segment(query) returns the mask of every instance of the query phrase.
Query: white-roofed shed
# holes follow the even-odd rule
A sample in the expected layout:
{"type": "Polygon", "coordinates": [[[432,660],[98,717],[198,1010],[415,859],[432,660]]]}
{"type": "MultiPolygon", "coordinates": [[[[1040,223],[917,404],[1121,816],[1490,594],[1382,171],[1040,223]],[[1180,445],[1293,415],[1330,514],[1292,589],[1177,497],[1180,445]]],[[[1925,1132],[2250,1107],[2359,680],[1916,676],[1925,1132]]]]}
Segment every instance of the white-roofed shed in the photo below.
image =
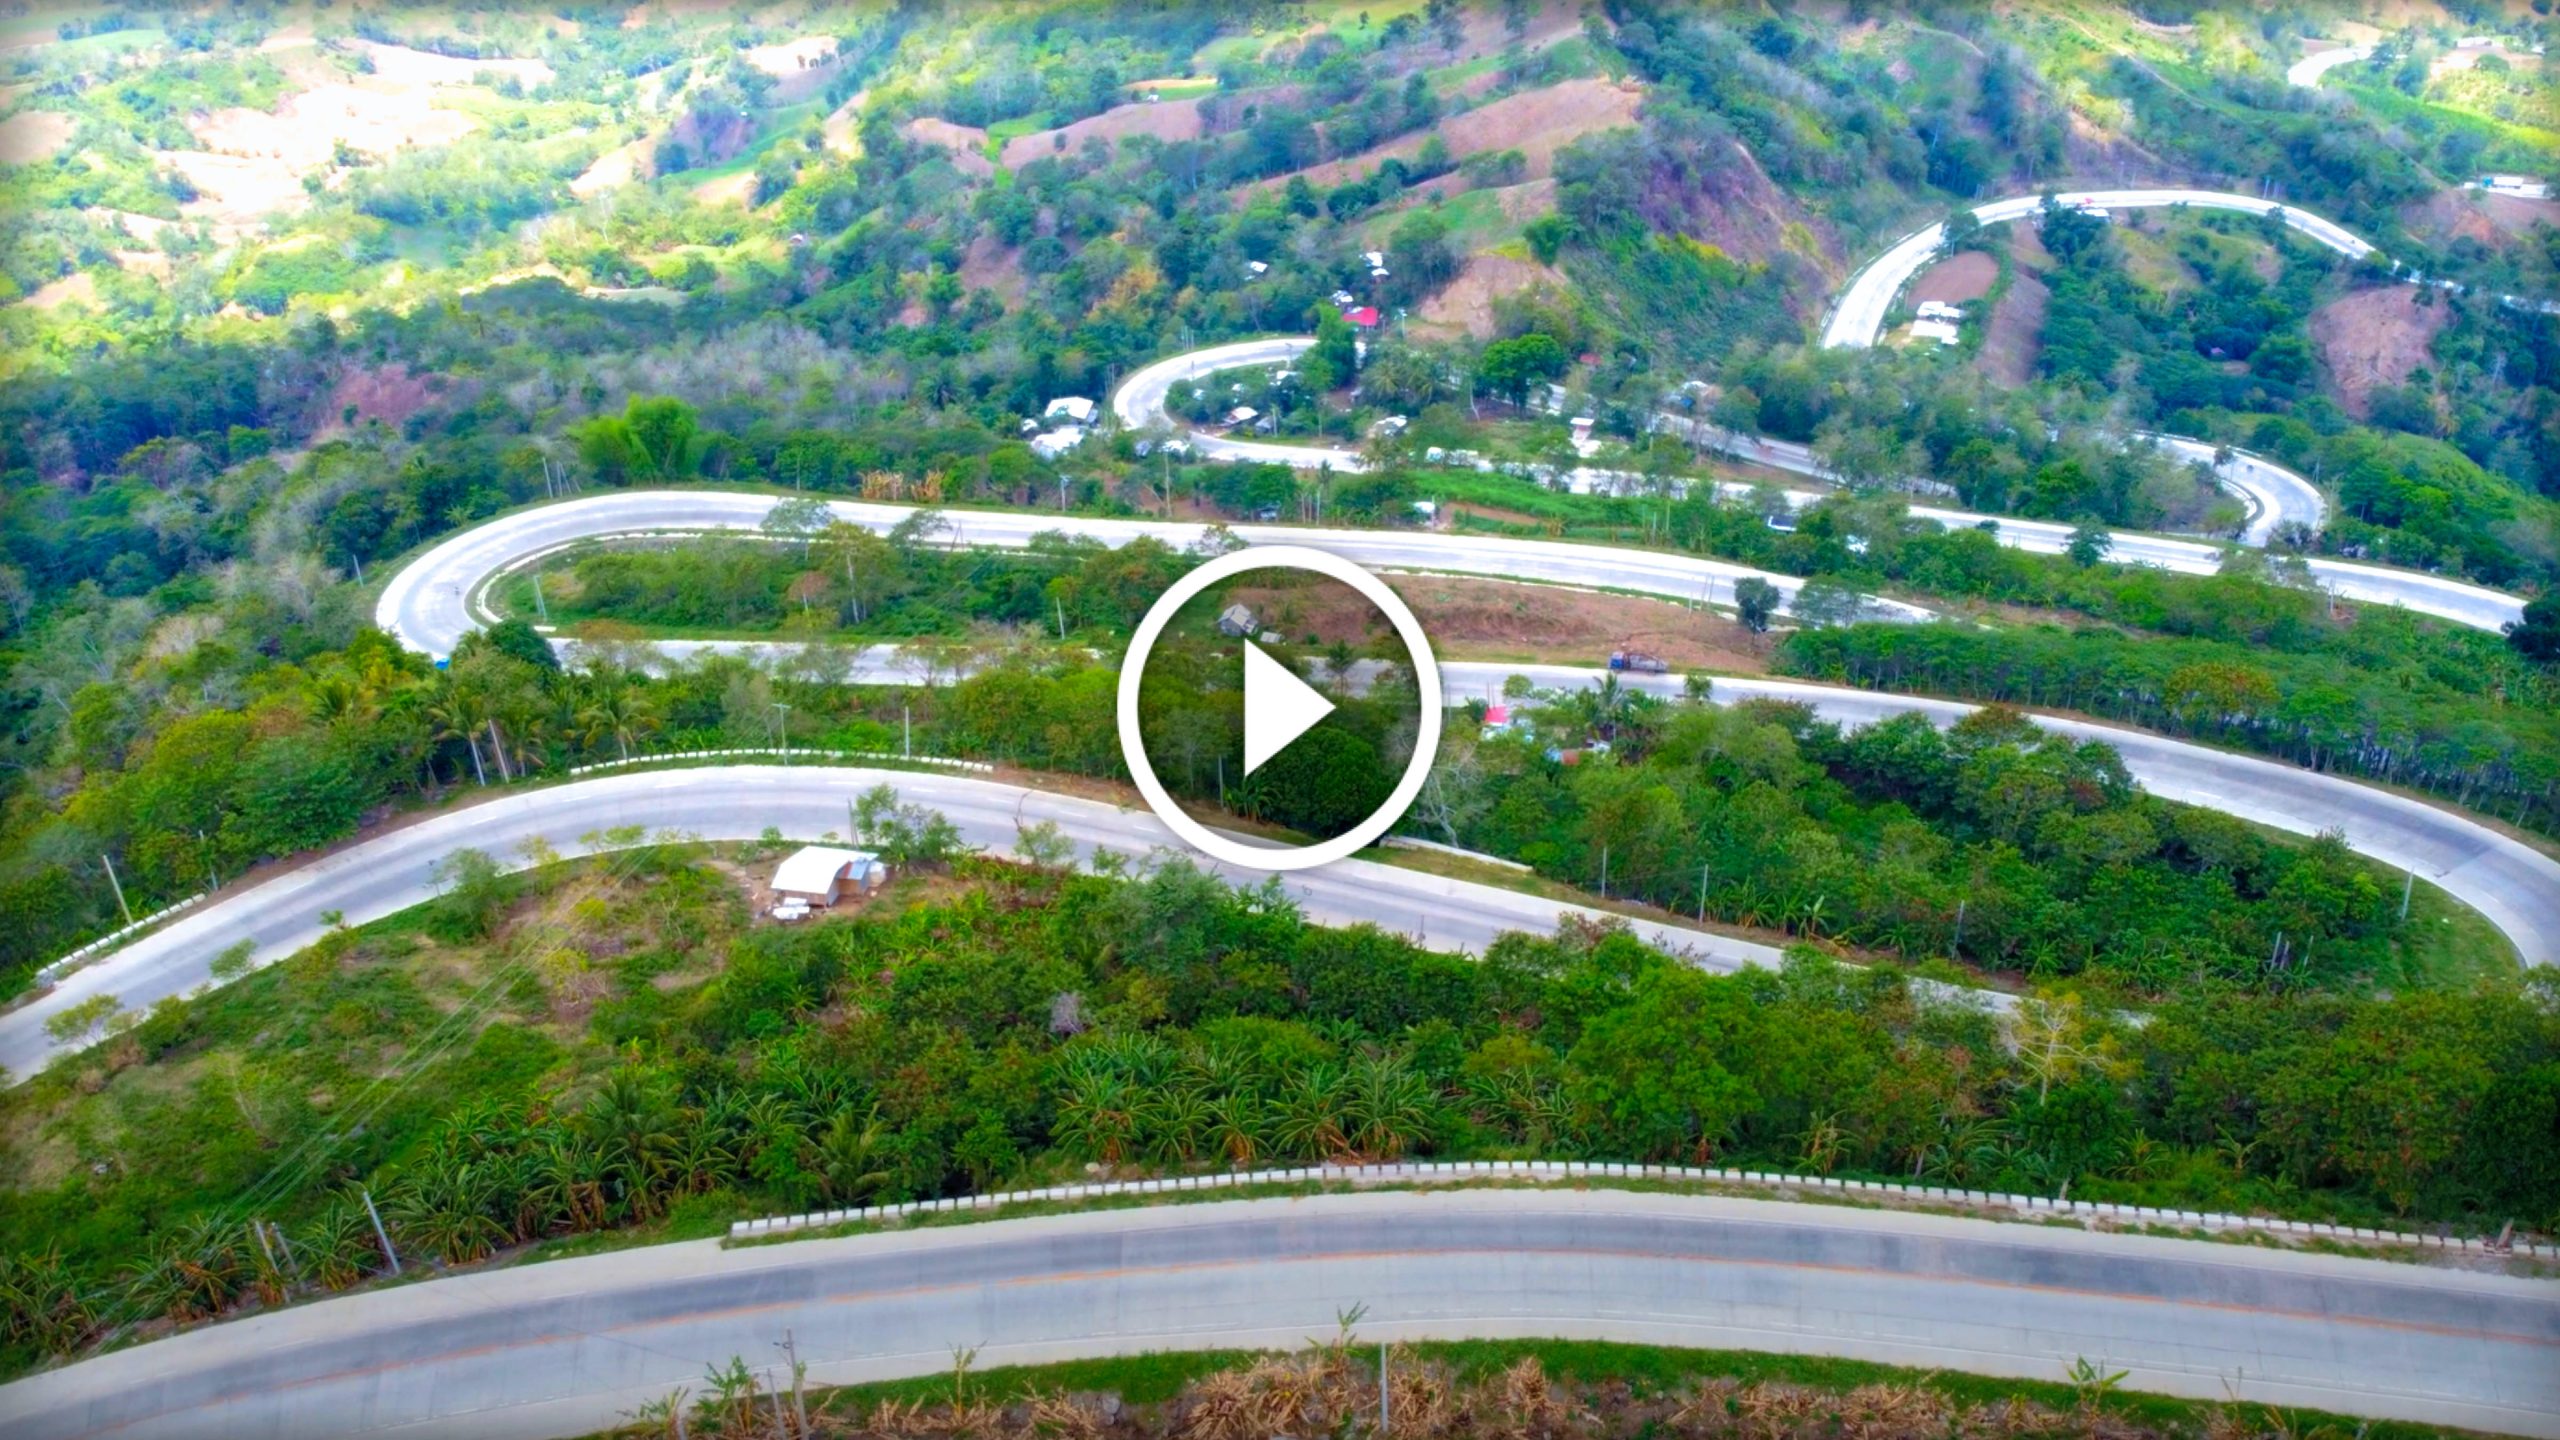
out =
{"type": "Polygon", "coordinates": [[[875,888],[887,879],[887,866],[872,852],[824,846],[805,846],[785,859],[777,870],[770,887],[777,899],[799,899],[818,904],[833,904],[847,889],[866,890],[875,888]]]}

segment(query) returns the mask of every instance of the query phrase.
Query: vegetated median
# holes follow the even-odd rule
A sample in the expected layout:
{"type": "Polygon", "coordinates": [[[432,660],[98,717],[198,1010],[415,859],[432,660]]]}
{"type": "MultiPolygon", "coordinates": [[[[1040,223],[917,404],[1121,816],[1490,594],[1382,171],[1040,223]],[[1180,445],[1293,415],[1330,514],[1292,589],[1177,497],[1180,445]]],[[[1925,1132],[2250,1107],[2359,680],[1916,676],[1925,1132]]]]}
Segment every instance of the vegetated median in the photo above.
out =
{"type": "Polygon", "coordinates": [[[711,1234],[744,1217],[1116,1174],[1362,1158],[1568,1156],[1747,1166],[2212,1210],[2283,1214],[2383,1226],[2548,1227],[2560,1157],[2547,1126],[2560,1047],[2551,1009],[2515,989],[2371,996],[2208,987],[2125,1025],[2106,1006],[2044,994],[2005,1021],[1889,968],[1847,969],[1807,950],[1781,970],[1707,975],[1604,927],[1503,939],[1480,959],[1434,954],[1388,933],[1309,926],[1268,889],[1238,891],[1175,860],[1130,877],[1074,876],[934,850],[934,817],[914,815],[906,873],[851,915],[807,926],[759,923],[746,899],[769,850],[653,845],[509,878],[491,864],[457,863],[445,897],[148,1017],[0,1099],[12,1184],[0,1193],[9,1353],[20,1366],[157,1320],[187,1322],[366,1283],[385,1268],[367,1195],[412,1272],[620,1243],[711,1234]],[[281,1250],[257,1243],[251,1219],[287,1237],[281,1250]]]}
{"type": "Polygon", "coordinates": [[[1845,1434],[1963,1434],[2001,1440],[2103,1434],[2127,1440],[2199,1440],[2237,1434],[2358,1435],[2370,1440],[2451,1440],[2466,1432],[2257,1404],[2195,1402],[2136,1392],[2098,1360],[2086,1359],[2049,1381],[1997,1379],[1831,1358],[1544,1339],[1369,1344],[1354,1314],[1292,1354],[1195,1351],[979,1370],[964,1351],[945,1375],[825,1389],[779,1380],[746,1363],[714,1372],[703,1394],[661,1401],[635,1423],[593,1440],[634,1440],[662,1435],[681,1409],[697,1435],[736,1438],[756,1434],[758,1406],[809,1415],[809,1434],[835,1440],[888,1440],[922,1434],[1067,1435],[1113,1440],[1179,1436],[1248,1440],[1279,1434],[1365,1434],[1384,1412],[1394,1433],[1462,1440],[1607,1440],[1632,1434],[1818,1440],[1845,1434]]]}

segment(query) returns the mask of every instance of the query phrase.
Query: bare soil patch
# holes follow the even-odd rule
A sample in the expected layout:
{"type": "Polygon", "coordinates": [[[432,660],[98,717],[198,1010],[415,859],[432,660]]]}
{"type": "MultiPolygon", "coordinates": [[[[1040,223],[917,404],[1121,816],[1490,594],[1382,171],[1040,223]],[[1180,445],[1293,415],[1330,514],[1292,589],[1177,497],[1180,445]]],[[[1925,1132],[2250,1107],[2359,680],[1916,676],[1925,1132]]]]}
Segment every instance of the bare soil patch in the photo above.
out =
{"type": "Polygon", "coordinates": [[[363,41],[357,45],[372,61],[372,76],[396,86],[426,86],[467,85],[488,74],[509,76],[529,87],[549,82],[555,75],[547,63],[536,59],[474,59],[444,56],[403,46],[363,41]]]}
{"type": "Polygon", "coordinates": [[[2317,308],[2308,319],[2310,333],[2341,403],[2359,419],[2368,415],[2371,395],[2378,387],[2402,384],[2413,369],[2429,360],[2429,344],[2448,319],[2444,305],[2419,306],[2414,302],[2421,293],[2416,287],[2392,285],[2355,292],[2317,308]]]}
{"type": "Polygon", "coordinates": [[[1454,279],[1418,307],[1417,319],[1426,325],[1450,327],[1482,339],[1494,333],[1494,302],[1544,286],[1564,289],[1571,283],[1560,271],[1534,261],[1491,254],[1470,256],[1454,279]]]}
{"type": "Polygon", "coordinates": [[[247,225],[271,214],[305,209],[310,199],[292,165],[273,158],[255,158],[198,151],[169,152],[164,158],[198,191],[198,198],[181,204],[182,215],[191,220],[210,220],[221,224],[247,225]]]}
{"type": "Polygon", "coordinates": [[[71,117],[50,111],[25,111],[0,119],[0,163],[21,165],[38,163],[52,158],[68,144],[73,128],[71,117]]]}
{"type": "Polygon", "coordinates": [[[1201,97],[1183,100],[1123,104],[1062,127],[1015,137],[1004,144],[1000,161],[1008,168],[1018,168],[1041,158],[1075,155],[1089,139],[1098,139],[1111,147],[1129,136],[1144,135],[1167,141],[1193,140],[1205,132],[1201,97]]]}
{"type": "Polygon", "coordinates": [[[19,303],[38,310],[51,310],[66,304],[94,305],[97,299],[95,283],[91,275],[84,271],[56,279],[27,294],[19,303]]]}
{"type": "Polygon", "coordinates": [[[475,129],[476,121],[462,112],[435,108],[428,88],[416,86],[387,90],[349,84],[330,84],[286,97],[273,113],[239,108],[224,109],[191,119],[188,126],[205,150],[222,155],[275,162],[290,172],[281,179],[299,188],[301,173],[330,168],[339,142],[371,155],[387,155],[404,147],[446,145],[475,129]]]}
{"type": "Polygon", "coordinates": [[[982,234],[973,241],[963,258],[957,275],[964,287],[971,290],[984,289],[993,294],[1010,308],[1019,305],[1027,293],[1027,277],[1018,263],[1018,252],[1001,244],[993,235],[982,234]]]}
{"type": "MultiPolygon", "coordinates": [[[[1677,668],[1764,673],[1767,663],[1745,630],[1725,616],[1701,613],[1668,601],[1500,581],[1437,576],[1389,575],[1386,581],[1413,608],[1442,658],[1599,665],[1613,648],[1632,647],[1658,656],[1677,668]]],[[[1284,589],[1239,589],[1233,597],[1275,618],[1287,612],[1285,635],[1293,643],[1315,634],[1319,643],[1368,644],[1378,617],[1365,600],[1341,586],[1307,586],[1284,589]]]]}
{"type": "Polygon", "coordinates": [[[851,156],[861,153],[857,125],[860,110],[869,93],[865,90],[854,94],[821,121],[821,134],[826,147],[835,153],[851,156]]]}
{"type": "Polygon", "coordinates": [[[570,182],[571,192],[582,199],[617,188],[649,174],[651,169],[649,158],[656,142],[654,137],[645,136],[604,152],[582,173],[570,182]]]}
{"type": "Polygon", "coordinates": [[[2003,384],[2020,385],[2031,379],[2040,349],[2041,332],[2051,292],[2038,277],[2053,261],[2030,226],[2011,226],[2012,279],[2009,287],[1985,323],[1983,340],[1975,360],[1976,367],[1988,377],[2003,384]]]}
{"type": "Polygon", "coordinates": [[[751,203],[757,177],[750,171],[710,179],[694,187],[692,193],[696,200],[705,205],[733,204],[741,208],[752,208],[751,203]]]}
{"type": "MultiPolygon", "coordinates": [[[[1455,156],[1518,148],[1527,160],[1526,175],[1538,179],[1551,175],[1554,153],[1582,136],[1633,124],[1644,93],[1641,87],[1590,76],[1508,96],[1442,121],[1435,129],[1455,156]]],[[[1296,171],[1321,191],[1371,171],[1387,157],[1414,158],[1430,131],[1425,130],[1348,157],[1296,171]]],[[[1463,180],[1453,175],[1433,182],[1448,194],[1465,187],[1463,180]]],[[[1263,182],[1261,188],[1285,185],[1290,176],[1263,182]]]]}
{"type": "Polygon", "coordinates": [[[1581,6],[1574,0],[1544,0],[1529,16],[1522,35],[1515,41],[1505,24],[1499,6],[1470,7],[1464,13],[1462,37],[1455,51],[1437,51],[1444,63],[1496,54],[1516,43],[1529,53],[1545,49],[1581,31],[1581,6]]]}
{"type": "Polygon", "coordinates": [[[785,43],[754,47],[742,53],[750,64],[777,79],[770,102],[780,106],[800,103],[823,91],[834,68],[837,50],[836,36],[803,36],[785,43]]]}
{"type": "Polygon", "coordinates": [[[2474,192],[2479,200],[2482,212],[2503,236],[2527,236],[2538,226],[2560,227],[2560,199],[2535,199],[2519,196],[2474,192]]]}
{"type": "Polygon", "coordinates": [[[426,405],[432,393],[426,378],[412,374],[405,365],[394,363],[386,366],[352,371],[342,377],[329,394],[323,425],[338,425],[348,406],[354,406],[356,423],[378,419],[395,428],[426,405]]]}
{"type": "Polygon", "coordinates": [[[993,166],[983,152],[988,133],[982,128],[961,125],[934,117],[919,117],[906,122],[903,132],[910,140],[947,151],[957,169],[965,173],[981,177],[993,174],[993,166]]]}
{"type": "Polygon", "coordinates": [[[2430,65],[2429,79],[2472,68],[2490,56],[2497,56],[2513,67],[2521,69],[2539,65],[2540,57],[2508,50],[2500,43],[2483,46],[2464,46],[2442,53],[2430,65]]]}
{"type": "Polygon", "coordinates": [[[1998,278],[1998,262],[1992,255],[1979,251],[1966,251],[1930,266],[1911,285],[1909,297],[1914,303],[1925,301],[1959,304],[1977,300],[1988,294],[1998,278]]]}

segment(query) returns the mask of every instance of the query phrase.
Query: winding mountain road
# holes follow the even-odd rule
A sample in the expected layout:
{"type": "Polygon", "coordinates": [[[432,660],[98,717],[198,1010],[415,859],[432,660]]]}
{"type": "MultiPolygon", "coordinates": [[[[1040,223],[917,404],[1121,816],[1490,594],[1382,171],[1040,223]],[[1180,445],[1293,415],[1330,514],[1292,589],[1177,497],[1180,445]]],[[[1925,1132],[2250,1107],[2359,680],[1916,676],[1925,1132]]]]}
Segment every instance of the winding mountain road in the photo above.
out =
{"type": "MultiPolygon", "coordinates": [[[[2495,632],[2522,617],[2520,599],[2448,576],[2312,557],[2305,562],[2316,584],[2342,600],[2395,607],[2495,632]]],[[[2261,457],[2238,451],[2216,464],[2217,447],[2191,438],[2162,434],[2137,435],[2211,471],[2217,484],[2242,499],[2249,512],[2240,543],[2262,549],[2280,532],[2295,527],[2317,532],[2326,522],[2326,501],[2310,479],[2261,457]]],[[[1233,369],[1286,363],[1313,344],[1311,337],[1281,337],[1216,346],[1158,361],[1133,374],[1113,396],[1112,407],[1124,427],[1144,431],[1177,429],[1164,408],[1171,384],[1233,369]]],[[[1829,475],[1809,447],[1794,442],[1721,429],[1666,412],[1655,423],[1742,459],[1819,479],[1829,475]]],[[[1360,471],[1365,466],[1356,451],[1234,440],[1210,431],[1190,430],[1187,440],[1202,458],[1360,471]]],[[[2112,532],[2109,559],[2190,574],[2217,574],[2229,552],[2221,544],[2127,531],[2112,532]]],[[[2072,531],[2067,525],[1913,504],[1908,513],[1950,529],[1989,527],[2001,544],[2045,554],[2063,553],[2072,531]]],[[[1641,477],[1587,468],[1573,473],[1574,489],[1612,492],[1642,485],[1641,477]]],[[[1824,497],[1814,491],[1789,491],[1789,503],[1800,509],[1824,497]]],[[[1751,487],[1727,482],[1718,487],[1729,496],[1745,495],[1751,487]]]]}
{"type": "MultiPolygon", "coordinates": [[[[564,546],[610,537],[756,530],[774,507],[776,496],[715,491],[652,490],[611,492],[548,505],[492,520],[434,546],[393,575],[376,605],[376,623],[412,648],[445,657],[462,635],[493,618],[472,599],[488,579],[564,546]]],[[[1750,577],[1764,578],[1791,598],[1803,581],[1746,566],[1692,556],[1556,542],[1404,531],[1308,528],[1245,524],[1231,528],[1246,543],[1298,544],[1337,553],[1371,568],[1431,570],[1636,591],[1682,600],[1731,599],[1735,582],[1750,577]]],[[[1179,549],[1197,544],[1205,533],[1199,524],[1050,514],[951,510],[942,512],[952,529],[939,538],[952,544],[1019,548],[1043,532],[1060,532],[1118,545],[1147,536],[1179,549]]],[[[842,521],[886,531],[915,513],[910,507],[835,500],[830,512],[842,521]]],[[[1888,618],[1929,619],[1920,607],[1882,600],[1873,602],[1888,618]]]]}
{"type": "Polygon", "coordinates": [[[737,1357],[771,1381],[787,1333],[817,1385],[946,1373],[963,1347],[984,1367],[1209,1347],[1293,1349],[1336,1332],[1339,1314],[1360,1305],[1359,1341],[1549,1337],[1801,1353],[2058,1382],[2082,1358],[2139,1389],[2207,1400],[2283,1404],[2537,1436],[2560,1436],[2560,1284],[2290,1251],[1892,1211],[1624,1191],[1466,1189],[1429,1193],[1387,1191],[1082,1213],[737,1248],[696,1241],[423,1281],[208,1327],[0,1386],[0,1430],[19,1440],[167,1440],[408,1434],[523,1440],[595,1432],[737,1357]]]}
{"type": "MultiPolygon", "coordinates": [[[[1822,331],[1821,342],[1827,348],[1866,348],[1876,343],[1893,302],[1913,277],[1936,258],[1944,237],[1944,224],[1933,224],[1898,241],[1856,273],[1836,301],[1822,331]]],[[[2112,210],[2184,205],[2195,209],[2218,209],[2258,215],[2281,210],[2285,223],[2320,244],[2353,260],[2374,252],[2374,246],[2332,221],[2280,202],[2223,192],[2177,188],[2058,191],[2055,202],[2066,207],[2092,207],[2112,210]]],[[[1975,207],[1972,214],[1985,225],[2029,217],[2043,205],[2043,195],[2008,197],[1975,207]]]]}
{"type": "Polygon", "coordinates": [[[2329,71],[2343,65],[2361,62],[2373,56],[2373,47],[2365,45],[2349,45],[2319,51],[2304,57],[2287,68],[2286,77],[2289,84],[2301,88],[2317,88],[2329,71]]]}
{"type": "MultiPolygon", "coordinates": [[[[1186,849],[1152,812],[991,780],[903,770],[779,763],[632,772],[501,794],[483,803],[447,810],[322,857],[192,911],[61,980],[52,991],[0,1016],[0,1064],[14,1080],[32,1075],[64,1049],[45,1035],[44,1020],[95,995],[113,994],[130,1013],[212,981],[211,964],[226,948],[247,941],[257,965],[281,960],[321,938],[333,913],[358,926],[424,903],[440,893],[438,866],[461,849],[476,849],[516,869],[532,841],[566,859],[628,847],[667,831],[709,841],[751,841],[770,829],[801,839],[849,832],[849,808],[859,793],[881,784],[951,820],[969,845],[1006,854],[1024,826],[1053,821],[1086,860],[1097,847],[1139,856],[1159,848],[1186,849]]],[[[1442,950],[1477,952],[1506,931],[1552,932],[1564,916],[1599,917],[1597,910],[1362,860],[1283,875],[1280,881],[1313,921],[1334,925],[1373,923],[1442,950]]],[[[1639,924],[1640,937],[1717,969],[1776,965],[1780,952],[1769,946],[1687,928],[1639,924]]],[[[1266,878],[1191,855],[1194,862],[1245,885],[1266,878]]]]}
{"type": "MultiPolygon", "coordinates": [[[[2371,786],[2128,729],[2037,716],[2038,723],[2116,744],[2136,778],[2166,798],[2202,805],[2299,835],[2340,829],[2358,852],[2433,881],[2492,919],[2532,964],[2560,961],[2560,861],[2474,819],[2371,786]]],[[[472,602],[489,577],[561,546],[613,535],[753,528],[773,504],[771,497],[707,491],[643,491],[588,497],[493,520],[433,547],[392,578],[377,606],[377,624],[412,648],[446,655],[463,634],[495,617],[472,602]]],[[[1242,526],[1235,533],[1249,543],[1297,543],[1334,551],[1372,568],[1463,573],[1650,592],[1682,600],[1729,598],[1731,581],[1748,568],[1655,552],[1444,534],[1242,526]]],[[[1200,528],[1176,523],[948,511],[962,543],[1019,546],[1041,530],[1063,528],[1117,545],[1144,534],[1180,549],[1200,540],[1200,528]]],[[[1782,691],[1845,725],[1916,710],[1948,723],[1974,707],[1957,703],[1790,682],[1725,679],[1715,683],[1718,697],[1782,691]]],[[[1561,667],[1451,663],[1442,665],[1444,692],[1456,698],[1484,697],[1514,672],[1566,687],[1597,682],[1598,672],[1561,667]]],[[[854,657],[846,678],[872,683],[911,683],[918,677],[877,647],[854,657]]],[[[747,654],[794,665],[805,647],[787,642],[671,643],[747,654]]],[[[899,507],[838,501],[835,511],[851,522],[887,529],[912,512],[899,507]]],[[[1639,683],[1676,692],[1677,679],[1658,677],[1639,683]]]]}

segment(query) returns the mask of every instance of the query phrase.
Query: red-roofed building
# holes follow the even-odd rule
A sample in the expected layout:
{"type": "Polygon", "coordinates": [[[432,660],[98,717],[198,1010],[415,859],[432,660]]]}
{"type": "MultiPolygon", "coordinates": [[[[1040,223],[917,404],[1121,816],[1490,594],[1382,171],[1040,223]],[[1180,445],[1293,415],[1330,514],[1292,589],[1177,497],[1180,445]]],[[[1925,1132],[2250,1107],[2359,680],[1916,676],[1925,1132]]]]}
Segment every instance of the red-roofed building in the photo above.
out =
{"type": "Polygon", "coordinates": [[[1343,318],[1358,328],[1374,328],[1379,324],[1380,316],[1376,306],[1359,306],[1343,311],[1343,318]]]}

